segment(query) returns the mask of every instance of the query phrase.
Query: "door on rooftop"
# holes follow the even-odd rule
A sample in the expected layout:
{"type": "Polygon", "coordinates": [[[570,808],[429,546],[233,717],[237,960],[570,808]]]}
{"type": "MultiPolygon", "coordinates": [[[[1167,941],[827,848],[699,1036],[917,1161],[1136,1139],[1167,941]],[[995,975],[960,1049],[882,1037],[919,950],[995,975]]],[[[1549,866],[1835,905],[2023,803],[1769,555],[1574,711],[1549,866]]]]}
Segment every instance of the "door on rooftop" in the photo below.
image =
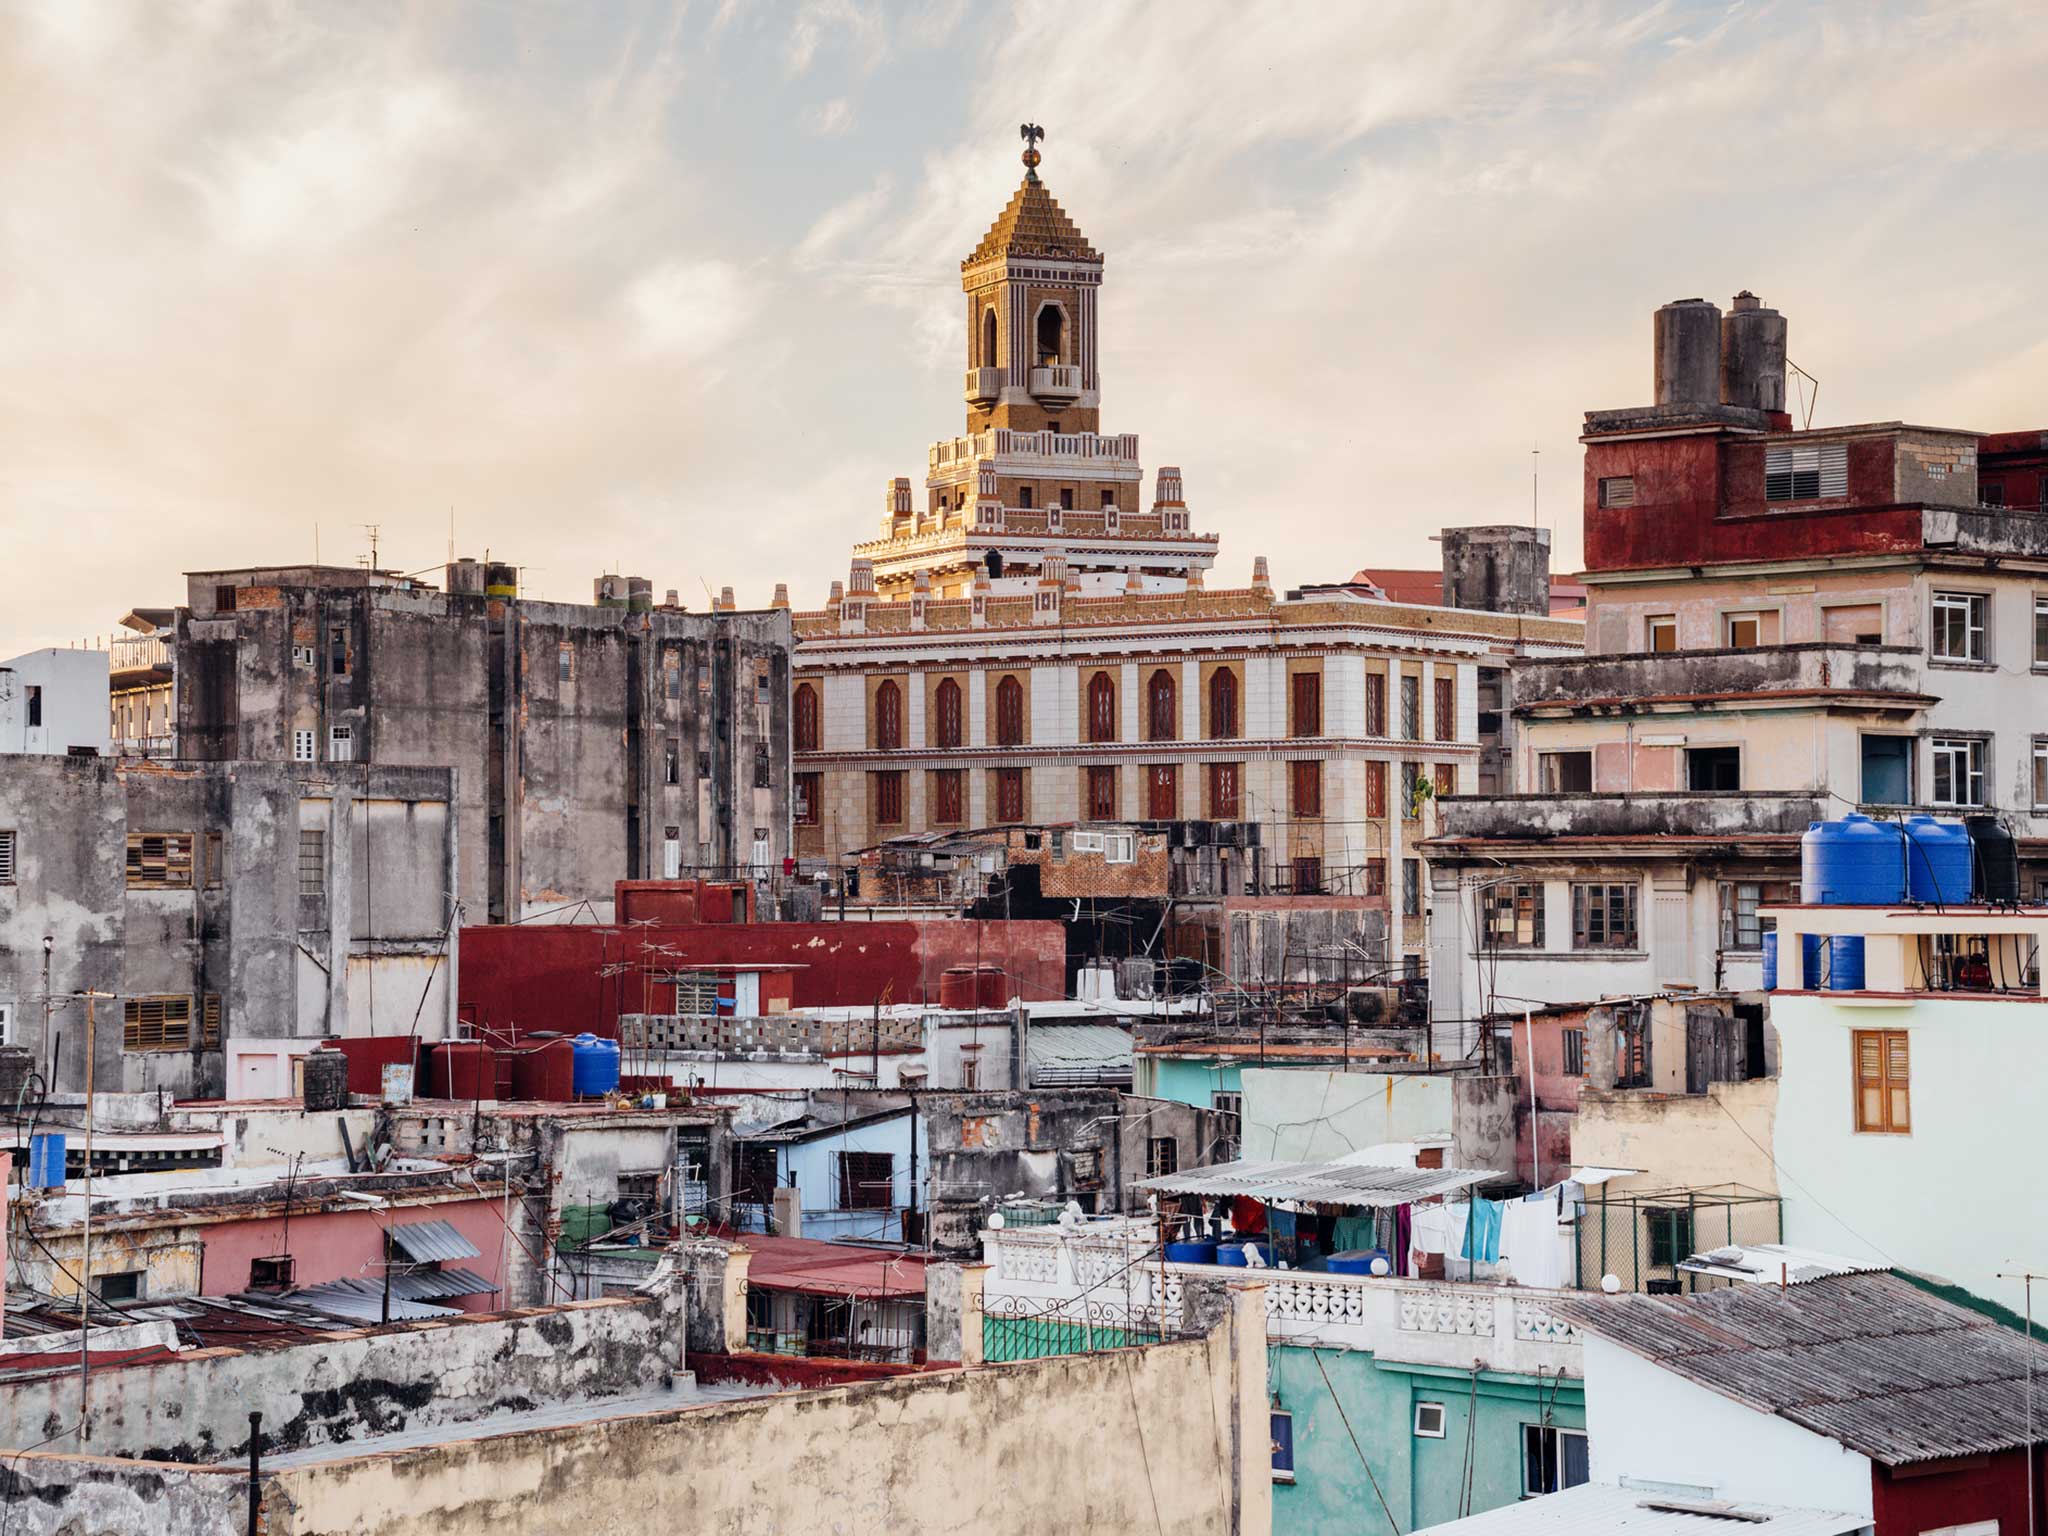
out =
{"type": "Polygon", "coordinates": [[[1914,738],[1902,736],[1864,735],[1861,739],[1861,803],[1868,805],[1909,805],[1913,803],[1912,784],[1912,765],[1914,738]]]}

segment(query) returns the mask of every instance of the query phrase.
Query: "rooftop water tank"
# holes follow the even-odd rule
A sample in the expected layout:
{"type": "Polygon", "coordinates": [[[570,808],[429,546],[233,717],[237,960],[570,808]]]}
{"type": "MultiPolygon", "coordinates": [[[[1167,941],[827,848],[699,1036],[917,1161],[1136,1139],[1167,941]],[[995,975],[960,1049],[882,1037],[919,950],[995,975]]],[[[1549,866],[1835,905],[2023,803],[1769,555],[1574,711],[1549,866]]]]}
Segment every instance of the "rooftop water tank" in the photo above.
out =
{"type": "Polygon", "coordinates": [[[1891,905],[1905,899],[1904,833],[1898,825],[1851,813],[1837,821],[1812,823],[1802,839],[1802,901],[1816,905],[1891,905]]]}
{"type": "Polygon", "coordinates": [[[1837,935],[1828,940],[1828,968],[1826,985],[1829,990],[1860,991],[1864,986],[1864,958],[1865,942],[1863,937],[1837,935]]]}
{"type": "Polygon", "coordinates": [[[302,1096],[304,1110],[323,1112],[336,1111],[346,1107],[349,1091],[350,1059],[338,1049],[317,1049],[306,1054],[302,1061],[302,1096]]]}
{"type": "Polygon", "coordinates": [[[620,1081],[620,1050],[617,1042],[586,1033],[575,1036],[572,1076],[573,1090],[578,1097],[600,1097],[616,1091],[620,1081]]]}
{"type": "Polygon", "coordinates": [[[1762,933],[1762,988],[1767,991],[1775,990],[1778,985],[1778,935],[1775,930],[1762,933]]]}
{"type": "Polygon", "coordinates": [[[2020,899],[2020,886],[2017,845],[2012,833],[1993,816],[1972,816],[1965,818],[1964,824],[1974,850],[1977,900],[1990,905],[2017,905],[2020,899]]]}
{"type": "Polygon", "coordinates": [[[1911,901],[1951,906],[1969,901],[1972,892],[1973,846],[1968,829],[1960,822],[1946,822],[1924,815],[1906,819],[1908,896],[1911,901]]]}

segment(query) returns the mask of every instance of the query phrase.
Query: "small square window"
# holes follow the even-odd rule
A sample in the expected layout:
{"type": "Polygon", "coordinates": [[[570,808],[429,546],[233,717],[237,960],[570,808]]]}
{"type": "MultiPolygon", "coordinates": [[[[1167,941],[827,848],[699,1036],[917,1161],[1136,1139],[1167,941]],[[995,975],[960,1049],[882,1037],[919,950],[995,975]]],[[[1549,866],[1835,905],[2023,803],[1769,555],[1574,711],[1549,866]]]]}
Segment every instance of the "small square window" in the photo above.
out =
{"type": "Polygon", "coordinates": [[[1616,508],[1632,506],[1636,500],[1636,486],[1632,476],[1602,477],[1598,483],[1598,503],[1601,508],[1616,508]]]}
{"type": "Polygon", "coordinates": [[[296,762],[312,762],[316,760],[316,733],[309,729],[300,729],[293,732],[293,757],[296,762]]]}
{"type": "Polygon", "coordinates": [[[1444,1404],[1440,1402],[1418,1402],[1415,1406],[1414,1431],[1415,1436],[1430,1438],[1446,1438],[1446,1417],[1444,1404]]]}
{"type": "Polygon", "coordinates": [[[16,829],[0,829],[0,885],[13,885],[16,880],[16,829]]]}
{"type": "Polygon", "coordinates": [[[558,646],[558,682],[569,683],[574,681],[575,673],[575,652],[573,644],[569,642],[560,642],[558,646]]]}
{"type": "Polygon", "coordinates": [[[1294,1465],[1294,1439],[1291,1412],[1275,1408],[1270,1411],[1270,1432],[1272,1480],[1277,1483],[1292,1483],[1296,1481],[1294,1465]]]}
{"type": "Polygon", "coordinates": [[[1678,623],[1676,615],[1654,615],[1646,620],[1648,650],[1653,653],[1670,653],[1678,650],[1678,623]]]}

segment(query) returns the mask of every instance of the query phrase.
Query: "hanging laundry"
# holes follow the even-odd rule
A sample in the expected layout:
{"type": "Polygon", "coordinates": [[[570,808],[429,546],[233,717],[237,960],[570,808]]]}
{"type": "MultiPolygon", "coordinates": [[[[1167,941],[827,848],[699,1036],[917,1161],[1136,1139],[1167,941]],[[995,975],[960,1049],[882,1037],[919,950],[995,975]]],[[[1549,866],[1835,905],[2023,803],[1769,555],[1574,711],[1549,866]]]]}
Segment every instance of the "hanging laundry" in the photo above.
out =
{"type": "Polygon", "coordinates": [[[1375,1239],[1376,1224],[1372,1213],[1359,1215],[1345,1215],[1336,1219],[1331,1240],[1331,1252],[1343,1252],[1370,1250],[1377,1246],[1375,1239]]]}
{"type": "Polygon", "coordinates": [[[1463,1241],[1456,1251],[1466,1258],[1478,1262],[1494,1263],[1499,1261],[1504,1204],[1474,1196],[1469,1203],[1469,1220],[1463,1241]]]}
{"type": "Polygon", "coordinates": [[[1499,1239],[1499,1252],[1516,1282],[1530,1287],[1563,1288],[1570,1284],[1574,1266],[1576,1225],[1558,1222],[1547,1191],[1544,1199],[1510,1202],[1503,1211],[1499,1239]]]}

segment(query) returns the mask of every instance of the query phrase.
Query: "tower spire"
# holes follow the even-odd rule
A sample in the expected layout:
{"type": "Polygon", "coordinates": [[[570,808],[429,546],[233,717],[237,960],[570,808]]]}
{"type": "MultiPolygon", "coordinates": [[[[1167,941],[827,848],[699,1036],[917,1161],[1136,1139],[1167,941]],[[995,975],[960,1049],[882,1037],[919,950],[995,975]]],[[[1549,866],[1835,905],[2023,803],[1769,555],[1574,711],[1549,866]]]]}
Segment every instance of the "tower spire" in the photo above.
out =
{"type": "Polygon", "coordinates": [[[1020,126],[1020,136],[1027,146],[1021,158],[1026,168],[1026,180],[1033,183],[1038,182],[1037,167],[1041,162],[1041,156],[1036,146],[1046,135],[1042,126],[1027,123],[1020,126]]]}

